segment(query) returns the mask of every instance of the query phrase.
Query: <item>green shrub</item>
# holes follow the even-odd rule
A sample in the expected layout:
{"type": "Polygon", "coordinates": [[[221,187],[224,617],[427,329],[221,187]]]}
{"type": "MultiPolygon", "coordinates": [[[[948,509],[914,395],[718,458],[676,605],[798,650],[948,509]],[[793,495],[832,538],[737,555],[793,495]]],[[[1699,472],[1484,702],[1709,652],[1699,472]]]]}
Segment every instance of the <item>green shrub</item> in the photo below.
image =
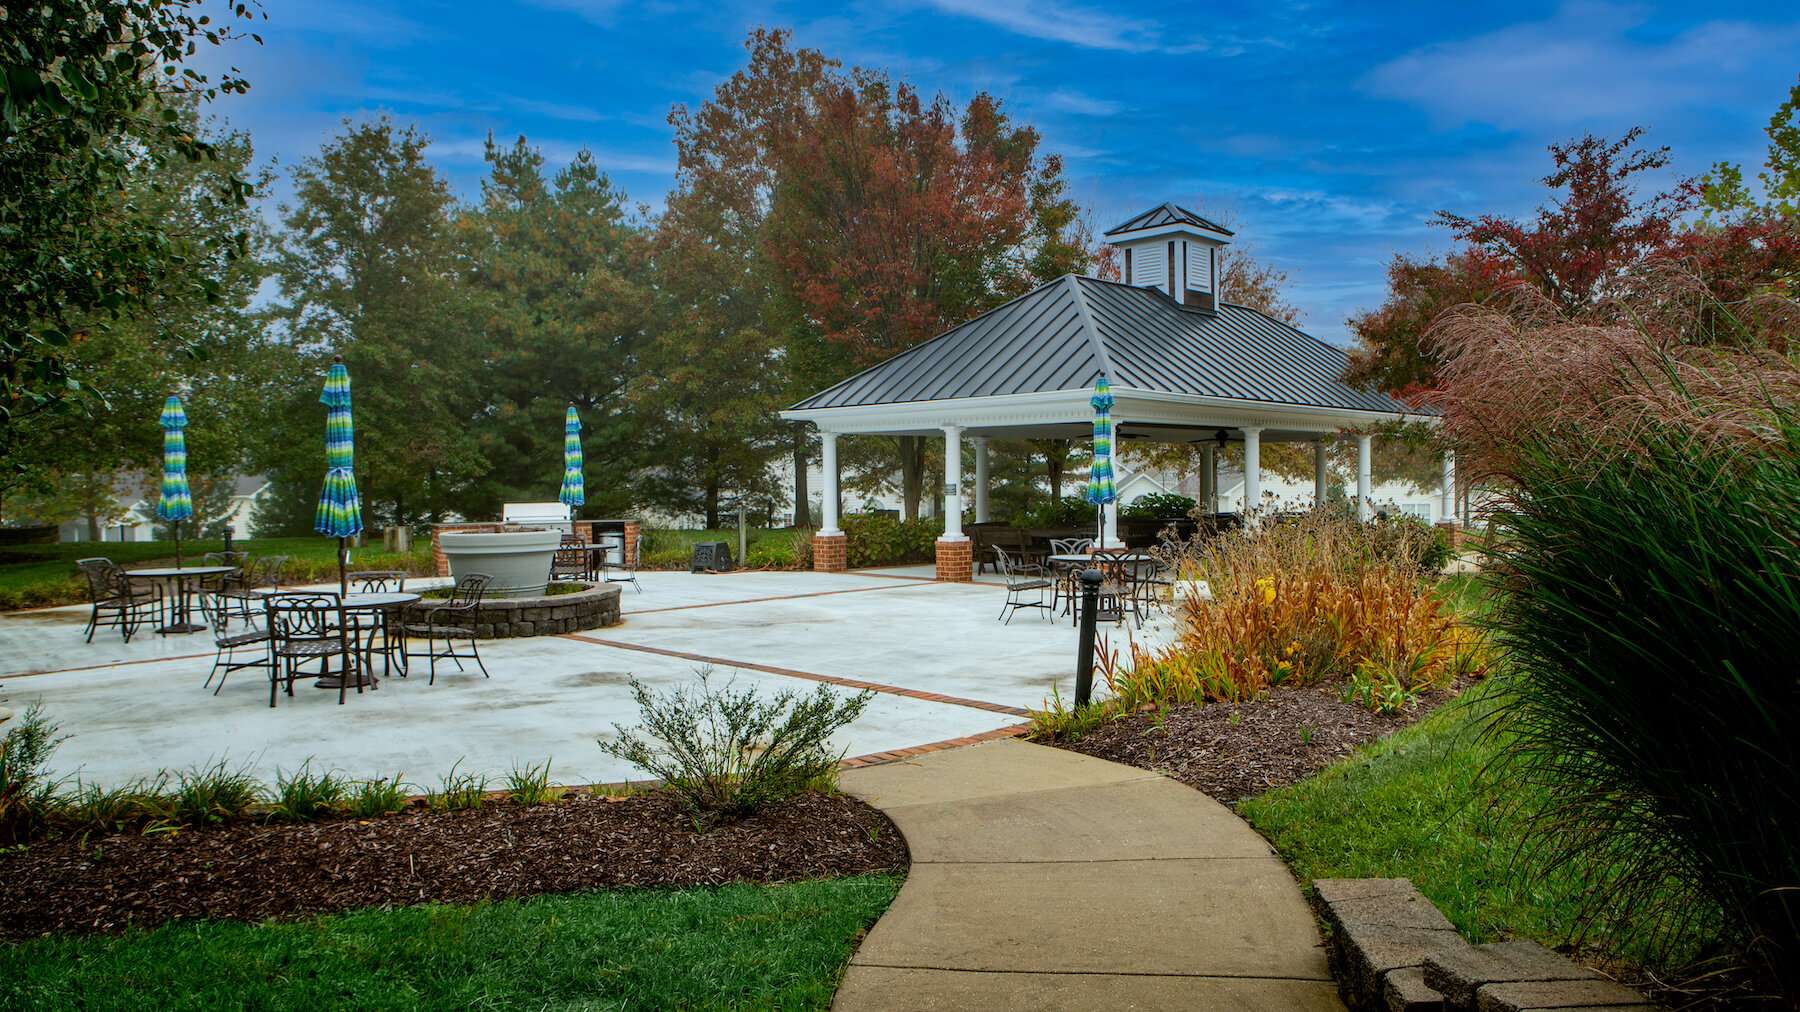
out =
{"type": "Polygon", "coordinates": [[[1542,802],[1529,808],[1537,866],[1591,868],[1586,921],[1617,935],[1652,937],[1653,948],[1679,955],[1720,914],[1734,943],[1782,980],[1789,998],[1800,995],[1800,735],[1800,681],[1800,423],[1784,408],[1756,435],[1723,442],[1670,423],[1639,430],[1630,449],[1576,456],[1569,448],[1598,443],[1564,431],[1555,439],[1525,440],[1516,453],[1518,492],[1496,513],[1493,549],[1503,583],[1492,619],[1516,671],[1502,700],[1500,776],[1542,802]]]}
{"type": "Polygon", "coordinates": [[[883,514],[859,514],[842,517],[841,525],[846,535],[847,566],[856,568],[932,561],[935,557],[935,543],[943,530],[941,520],[929,518],[907,521],[883,514]]]}
{"type": "Polygon", "coordinates": [[[432,810],[442,812],[480,808],[484,804],[488,781],[485,775],[459,771],[460,760],[443,776],[439,790],[427,793],[427,803],[432,810]]]}
{"type": "Polygon", "coordinates": [[[407,786],[402,782],[401,775],[397,774],[392,779],[361,781],[348,790],[346,808],[348,814],[357,818],[372,818],[402,810],[406,806],[407,786]]]}
{"type": "Polygon", "coordinates": [[[104,836],[141,830],[150,825],[166,822],[168,808],[167,799],[157,792],[164,782],[161,778],[154,781],[138,781],[110,788],[78,782],[73,792],[62,799],[56,810],[55,822],[58,828],[79,834],[104,836]]]}
{"type": "Polygon", "coordinates": [[[810,546],[811,530],[787,532],[772,532],[766,537],[751,544],[743,563],[747,568],[788,570],[810,567],[811,557],[810,546]]]}
{"type": "Polygon", "coordinates": [[[710,670],[701,670],[698,688],[680,688],[656,695],[634,678],[630,684],[643,721],[641,730],[615,725],[617,738],[597,742],[602,750],[659,778],[698,813],[732,816],[748,815],[809,788],[832,782],[841,753],[830,750],[829,736],[857,720],[873,696],[869,690],[844,697],[822,684],[808,697],[786,690],[765,701],[755,689],[713,688],[710,670]]]}
{"type": "Polygon", "coordinates": [[[1146,519],[1175,520],[1188,518],[1198,505],[1196,500],[1178,494],[1168,493],[1153,493],[1120,506],[1119,516],[1124,519],[1146,519]]]}
{"type": "Polygon", "coordinates": [[[199,827],[240,819],[260,799],[261,787],[244,769],[230,770],[222,759],[209,766],[198,767],[176,773],[174,790],[166,796],[166,819],[170,824],[185,827],[199,827]]]}
{"type": "Polygon", "coordinates": [[[1045,501],[1013,519],[1012,525],[1017,527],[1051,529],[1080,528],[1097,528],[1098,516],[1098,507],[1076,494],[1056,500],[1045,501]]]}
{"type": "Polygon", "coordinates": [[[277,771],[277,783],[267,816],[272,820],[299,822],[313,821],[334,814],[349,793],[350,786],[347,781],[330,772],[316,774],[312,773],[309,759],[290,776],[277,771]]]}
{"type": "Polygon", "coordinates": [[[507,780],[507,794],[509,799],[519,805],[538,805],[560,800],[563,794],[562,788],[550,786],[550,761],[539,764],[532,764],[523,769],[515,768],[509,773],[507,780]]]}
{"type": "Polygon", "coordinates": [[[42,831],[53,812],[58,782],[49,779],[45,766],[62,739],[57,734],[57,726],[43,717],[40,707],[34,705],[26,710],[0,740],[0,843],[8,844],[30,839],[42,831]]]}

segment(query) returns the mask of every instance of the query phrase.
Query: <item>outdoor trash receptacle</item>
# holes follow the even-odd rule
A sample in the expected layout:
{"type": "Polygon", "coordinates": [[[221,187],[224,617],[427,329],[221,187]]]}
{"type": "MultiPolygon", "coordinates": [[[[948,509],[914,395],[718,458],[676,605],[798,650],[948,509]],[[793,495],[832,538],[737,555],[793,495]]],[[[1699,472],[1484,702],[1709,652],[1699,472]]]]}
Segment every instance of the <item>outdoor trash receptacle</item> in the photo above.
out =
{"type": "Polygon", "coordinates": [[[711,572],[728,572],[734,568],[729,546],[726,542],[704,542],[694,544],[690,565],[690,573],[711,572]]]}

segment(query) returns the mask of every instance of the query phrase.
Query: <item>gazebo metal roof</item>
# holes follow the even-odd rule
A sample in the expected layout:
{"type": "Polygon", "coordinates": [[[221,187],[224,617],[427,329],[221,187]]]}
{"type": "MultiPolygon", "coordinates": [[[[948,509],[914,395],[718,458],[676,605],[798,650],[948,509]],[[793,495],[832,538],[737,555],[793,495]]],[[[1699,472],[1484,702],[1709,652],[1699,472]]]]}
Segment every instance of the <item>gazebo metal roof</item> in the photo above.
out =
{"type": "Polygon", "coordinates": [[[1132,218],[1120,225],[1106,231],[1105,235],[1114,236],[1129,232],[1160,227],[1175,224],[1185,224],[1192,225],[1228,236],[1235,235],[1231,230],[1196,213],[1171,203],[1163,203],[1132,218]]]}
{"type": "Polygon", "coordinates": [[[1348,359],[1342,350],[1253,309],[1223,302],[1215,313],[1182,307],[1161,291],[1070,274],[1049,283],[795,404],[789,411],[802,416],[818,410],[1089,390],[1103,370],[1118,390],[1361,413],[1412,415],[1424,413],[1387,395],[1350,386],[1340,378],[1348,359]]]}

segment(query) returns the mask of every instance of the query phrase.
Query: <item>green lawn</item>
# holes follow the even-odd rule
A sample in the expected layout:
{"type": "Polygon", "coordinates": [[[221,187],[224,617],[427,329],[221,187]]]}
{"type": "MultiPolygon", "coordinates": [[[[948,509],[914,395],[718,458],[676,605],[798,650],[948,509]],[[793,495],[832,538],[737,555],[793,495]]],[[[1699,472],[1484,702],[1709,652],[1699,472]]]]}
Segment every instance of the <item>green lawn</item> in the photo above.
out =
{"type": "Polygon", "coordinates": [[[715,889],[610,891],[469,906],[434,906],[345,914],[286,924],[184,923],[121,937],[50,938],[0,947],[0,1007],[115,1009],[527,1008],[636,1009],[826,1009],[858,937],[890,903],[902,880],[892,876],[868,876],[771,886],[735,885],[715,889]]]}
{"type": "MultiPolygon", "coordinates": [[[[738,530],[734,527],[713,530],[653,529],[644,531],[644,550],[643,567],[653,569],[686,569],[691,559],[692,545],[702,542],[725,542],[736,560],[738,553],[738,530]]],[[[749,528],[746,533],[749,549],[748,564],[759,567],[793,566],[797,533],[792,528],[778,529],[749,528]]]]}
{"type": "MultiPolygon", "coordinates": [[[[75,560],[95,556],[105,557],[128,568],[173,561],[173,542],[88,542],[0,546],[0,610],[66,604],[86,600],[86,586],[75,567],[75,560]]],[[[335,572],[336,540],[320,537],[297,537],[236,541],[233,548],[254,555],[289,555],[288,577],[297,582],[313,582],[335,572]]],[[[352,567],[368,569],[400,569],[422,574],[432,570],[429,539],[416,539],[411,553],[397,555],[381,552],[378,544],[351,550],[352,567]]],[[[183,561],[197,560],[204,552],[224,550],[220,539],[183,540],[183,561]]]]}
{"type": "Polygon", "coordinates": [[[1523,937],[1557,945],[1572,936],[1582,889],[1568,876],[1513,875],[1524,830],[1492,806],[1493,788],[1482,775],[1496,748],[1481,737],[1483,701],[1492,691],[1483,685],[1411,728],[1363,748],[1357,755],[1295,785],[1241,802],[1238,811],[1273,843],[1303,881],[1339,877],[1408,877],[1473,942],[1523,937]]]}

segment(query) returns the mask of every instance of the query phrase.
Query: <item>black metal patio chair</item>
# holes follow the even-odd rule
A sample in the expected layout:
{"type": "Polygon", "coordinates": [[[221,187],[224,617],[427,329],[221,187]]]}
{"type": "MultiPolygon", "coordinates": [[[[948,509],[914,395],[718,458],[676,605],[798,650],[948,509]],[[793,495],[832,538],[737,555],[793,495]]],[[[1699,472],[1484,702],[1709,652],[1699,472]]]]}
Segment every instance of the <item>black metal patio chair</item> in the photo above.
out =
{"type": "Polygon", "coordinates": [[[491,677],[479,655],[476,636],[477,612],[492,576],[484,574],[466,574],[457,579],[448,603],[435,607],[427,613],[427,621],[406,623],[402,632],[408,638],[404,653],[409,668],[411,657],[422,656],[428,657],[430,668],[429,684],[435,684],[435,666],[439,659],[452,660],[463,671],[462,659],[473,659],[485,677],[491,677]],[[413,651],[410,646],[412,638],[425,638],[427,649],[422,653],[413,651]],[[468,652],[458,651],[458,641],[466,641],[468,652]]]}
{"type": "Polygon", "coordinates": [[[240,632],[230,632],[230,608],[215,607],[206,613],[214,638],[216,651],[214,663],[202,688],[211,686],[216,676],[218,684],[212,692],[216,697],[222,689],[229,674],[233,671],[249,668],[264,668],[270,672],[272,684],[276,661],[270,646],[271,638],[267,628],[260,628],[248,621],[240,632]]]}
{"type": "Polygon", "coordinates": [[[286,694],[291,697],[295,680],[301,676],[300,667],[316,660],[322,667],[315,677],[330,676],[332,657],[340,658],[339,705],[343,705],[352,682],[360,696],[366,680],[357,665],[357,648],[352,638],[339,595],[325,592],[291,592],[266,595],[263,599],[267,617],[266,629],[271,641],[270,707],[276,706],[277,689],[284,680],[286,694]]]}
{"type": "Polygon", "coordinates": [[[144,620],[144,613],[157,607],[160,600],[154,586],[134,585],[125,575],[123,570],[109,559],[96,557],[77,560],[77,565],[88,583],[91,611],[84,635],[85,641],[91,643],[94,632],[99,628],[120,628],[127,644],[144,620]]]}
{"type": "Polygon", "coordinates": [[[996,564],[1006,586],[1007,597],[999,617],[1008,625],[1018,610],[1025,608],[1042,609],[1050,619],[1054,620],[1053,603],[1045,601],[1045,591],[1052,589],[1053,583],[1045,575],[1041,566],[1021,562],[1012,556],[1003,547],[992,546],[996,564]],[[1026,595],[1034,594],[1036,600],[1026,600],[1026,595]]]}
{"type": "Polygon", "coordinates": [[[641,594],[642,589],[637,576],[638,563],[642,556],[642,536],[641,532],[636,535],[631,544],[627,545],[623,537],[620,537],[620,563],[604,562],[601,567],[603,581],[609,583],[630,583],[641,594]],[[615,570],[622,575],[614,577],[615,570]]]}

